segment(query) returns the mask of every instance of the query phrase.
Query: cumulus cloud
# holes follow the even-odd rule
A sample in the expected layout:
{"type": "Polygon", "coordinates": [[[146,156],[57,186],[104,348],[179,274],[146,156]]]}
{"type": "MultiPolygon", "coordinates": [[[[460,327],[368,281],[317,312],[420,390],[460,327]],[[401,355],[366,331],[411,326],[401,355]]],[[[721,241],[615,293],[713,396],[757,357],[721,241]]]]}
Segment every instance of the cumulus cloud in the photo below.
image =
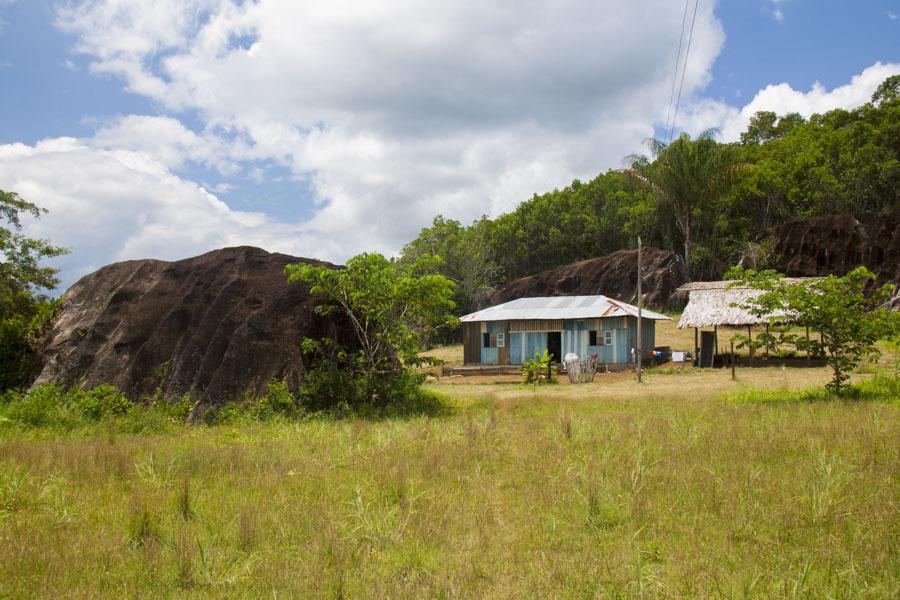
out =
{"type": "Polygon", "coordinates": [[[73,254],[57,260],[56,265],[63,269],[64,286],[71,284],[79,277],[111,261],[142,258],[179,259],[223,246],[250,244],[276,251],[301,254],[316,253],[316,234],[300,225],[280,223],[262,214],[233,210],[197,184],[179,178],[164,165],[141,153],[125,150],[97,150],[74,138],[55,138],[32,145],[18,144],[0,145],[0,189],[12,190],[50,210],[41,219],[25,223],[30,235],[50,239],[56,244],[73,248],[73,254]]]}
{"type": "MultiPolygon", "coordinates": [[[[107,151],[126,149],[144,154],[171,170],[191,160],[228,174],[242,168],[251,179],[263,177],[258,167],[246,161],[274,161],[310,184],[317,198],[313,217],[302,224],[302,235],[316,242],[312,254],[341,259],[363,250],[396,251],[438,212],[465,220],[508,210],[531,195],[621,164],[622,157],[639,145],[665,116],[683,10],[670,1],[575,0],[508,3],[473,1],[440,3],[404,0],[364,3],[348,0],[234,2],[227,0],[92,0],[68,5],[58,12],[58,25],[75,36],[75,50],[87,56],[91,71],[119,76],[128,90],[154,100],[168,115],[160,117],[129,116],[102,127],[87,145],[107,151]],[[203,132],[188,131],[176,118],[186,112],[203,123],[203,132]]],[[[684,86],[686,95],[706,84],[725,36],[709,2],[700,4],[684,86]]]]}
{"type": "Polygon", "coordinates": [[[796,90],[786,83],[770,85],[759,91],[749,103],[739,108],[714,100],[698,100],[688,107],[684,121],[678,124],[693,134],[712,128],[717,128],[721,141],[737,141],[757,111],[772,111],[778,114],[798,113],[807,118],[815,113],[822,113],[838,108],[851,109],[866,103],[880,84],[888,77],[900,73],[900,63],[884,63],[878,62],[852,77],[850,83],[828,90],[817,81],[807,92],[796,90]]]}

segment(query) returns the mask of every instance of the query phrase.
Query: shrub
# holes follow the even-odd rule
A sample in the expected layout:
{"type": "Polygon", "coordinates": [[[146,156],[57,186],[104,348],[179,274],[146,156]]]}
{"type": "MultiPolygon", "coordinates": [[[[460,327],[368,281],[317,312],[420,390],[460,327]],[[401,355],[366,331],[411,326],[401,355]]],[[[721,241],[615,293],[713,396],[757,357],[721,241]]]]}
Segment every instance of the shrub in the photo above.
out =
{"type": "Polygon", "coordinates": [[[53,385],[42,385],[25,394],[14,393],[7,406],[6,414],[10,420],[29,427],[40,427],[58,424],[66,420],[66,398],[63,388],[53,385]]]}
{"type": "Polygon", "coordinates": [[[524,361],[522,371],[523,378],[525,383],[534,384],[554,383],[555,379],[553,374],[549,352],[545,349],[543,354],[536,353],[534,359],[528,359],[524,361]]]}
{"type": "Polygon", "coordinates": [[[269,383],[266,390],[266,394],[259,398],[256,402],[252,412],[256,418],[263,420],[276,416],[294,417],[298,413],[299,405],[297,400],[286,381],[282,380],[277,380],[269,383]]]}
{"type": "Polygon", "coordinates": [[[118,388],[107,384],[103,384],[87,391],[73,391],[69,393],[71,403],[86,418],[96,422],[110,416],[121,416],[129,412],[134,406],[132,402],[126,398],[118,388]]]}

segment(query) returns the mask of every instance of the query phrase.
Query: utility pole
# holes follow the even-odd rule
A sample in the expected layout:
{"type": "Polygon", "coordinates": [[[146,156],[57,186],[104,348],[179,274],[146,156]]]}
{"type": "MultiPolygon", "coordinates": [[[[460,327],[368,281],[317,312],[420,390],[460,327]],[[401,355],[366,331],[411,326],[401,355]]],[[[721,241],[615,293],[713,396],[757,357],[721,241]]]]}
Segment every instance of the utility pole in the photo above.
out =
{"type": "Polygon", "coordinates": [[[636,366],[638,383],[641,383],[642,373],[642,303],[641,299],[642,293],[642,287],[641,282],[642,278],[641,265],[641,254],[642,248],[641,239],[638,235],[637,273],[637,305],[638,309],[637,328],[637,362],[636,366]]]}

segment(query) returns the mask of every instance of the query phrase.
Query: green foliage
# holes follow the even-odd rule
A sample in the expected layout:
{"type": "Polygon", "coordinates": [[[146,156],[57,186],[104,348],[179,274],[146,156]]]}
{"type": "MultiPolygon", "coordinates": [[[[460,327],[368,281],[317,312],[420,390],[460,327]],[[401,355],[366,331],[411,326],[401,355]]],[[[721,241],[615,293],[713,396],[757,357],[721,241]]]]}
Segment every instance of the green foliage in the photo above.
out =
{"type": "Polygon", "coordinates": [[[40,265],[42,260],[58,256],[68,251],[63,248],[55,247],[45,240],[29,238],[21,233],[23,216],[38,218],[43,211],[38,206],[19,197],[16,193],[0,190],[0,390],[24,386],[32,374],[34,360],[33,353],[34,342],[53,313],[56,305],[39,291],[53,288],[59,283],[55,276],[57,269],[40,265]]]}
{"type": "Polygon", "coordinates": [[[500,281],[499,268],[494,257],[495,252],[489,243],[488,221],[485,217],[464,228],[458,221],[446,219],[438,214],[430,227],[422,229],[418,236],[403,248],[399,262],[403,266],[412,265],[425,257],[440,256],[442,260],[436,267],[436,272],[448,278],[456,284],[453,300],[459,313],[468,313],[485,307],[495,287],[500,281]]]}
{"type": "Polygon", "coordinates": [[[523,378],[525,383],[535,385],[549,383],[555,383],[555,378],[551,364],[551,356],[546,348],[543,353],[536,352],[534,359],[527,359],[523,362],[522,371],[523,378]]]}
{"type": "Polygon", "coordinates": [[[725,266],[713,263],[718,255],[715,247],[701,246],[701,251],[692,253],[692,240],[700,235],[707,239],[714,239],[717,219],[726,192],[749,167],[740,161],[740,156],[734,147],[717,143],[713,138],[714,131],[708,131],[693,140],[685,133],[669,144],[652,138],[649,142],[653,161],[644,156],[631,157],[631,168],[625,172],[634,182],[654,195],[673,212],[674,222],[683,241],[683,255],[689,274],[694,273],[694,262],[701,266],[699,273],[721,268],[725,266]]]}
{"type": "Polygon", "coordinates": [[[40,427],[60,424],[70,420],[70,413],[65,392],[61,387],[53,385],[44,385],[38,387],[26,394],[7,392],[3,414],[12,422],[28,427],[40,427]]]}
{"type": "Polygon", "coordinates": [[[828,389],[839,395],[853,370],[865,357],[880,355],[874,343],[883,338],[895,339],[900,331],[900,314],[889,311],[883,305],[892,295],[895,286],[888,284],[866,293],[866,286],[876,277],[864,267],[860,267],[842,276],[830,276],[792,284],[774,271],[757,272],[750,269],[742,274],[741,284],[762,290],[762,294],[745,302],[741,307],[758,316],[769,318],[771,322],[786,321],[821,333],[821,341],[781,331],[780,342],[794,345],[799,349],[825,355],[834,374],[828,389]]]}
{"type": "Polygon", "coordinates": [[[408,394],[417,387],[417,379],[410,370],[426,361],[419,354],[424,341],[439,328],[456,325],[455,318],[448,313],[453,307],[452,296],[455,287],[453,282],[435,272],[442,261],[427,254],[408,264],[394,263],[378,254],[362,254],[350,259],[343,270],[300,264],[286,266],[289,283],[303,282],[309,285],[312,293],[321,294],[326,301],[315,308],[319,314],[333,316],[348,326],[353,336],[353,341],[323,340],[303,340],[303,348],[312,367],[303,392],[306,402],[315,407],[335,407],[342,404],[384,406],[408,394]]]}
{"type": "Polygon", "coordinates": [[[133,407],[133,403],[126,398],[116,387],[104,384],[87,391],[81,391],[71,392],[68,401],[87,419],[93,421],[99,421],[107,417],[124,415],[133,407]]]}
{"type": "Polygon", "coordinates": [[[114,386],[104,384],[88,390],[66,389],[58,385],[45,384],[26,392],[7,390],[0,398],[0,424],[23,428],[55,428],[67,430],[105,424],[125,433],[136,433],[154,431],[163,431],[174,424],[184,423],[192,407],[189,397],[182,398],[180,402],[168,403],[160,400],[144,403],[132,403],[114,386]]]}

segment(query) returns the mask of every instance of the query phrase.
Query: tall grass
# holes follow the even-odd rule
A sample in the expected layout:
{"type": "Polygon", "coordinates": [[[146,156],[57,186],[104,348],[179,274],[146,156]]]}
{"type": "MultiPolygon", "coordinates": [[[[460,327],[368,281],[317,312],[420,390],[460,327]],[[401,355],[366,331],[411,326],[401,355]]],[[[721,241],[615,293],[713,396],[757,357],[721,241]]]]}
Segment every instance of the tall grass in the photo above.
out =
{"type": "MultiPolygon", "coordinates": [[[[698,598],[892,598],[900,585],[900,417],[898,404],[878,392],[861,401],[723,401],[743,387],[725,372],[706,371],[689,375],[649,376],[646,384],[611,378],[596,386],[561,386],[535,391],[517,386],[431,386],[430,393],[450,396],[444,412],[399,418],[311,418],[252,420],[190,428],[179,425],[133,435],[117,429],[7,426],[0,428],[0,597],[261,597],[698,598]]],[[[755,383],[782,395],[796,389],[780,370],[754,370],[755,383]]],[[[827,379],[827,372],[803,372],[803,388],[827,379]]],[[[892,385],[871,379],[873,387],[892,385]]]]}

